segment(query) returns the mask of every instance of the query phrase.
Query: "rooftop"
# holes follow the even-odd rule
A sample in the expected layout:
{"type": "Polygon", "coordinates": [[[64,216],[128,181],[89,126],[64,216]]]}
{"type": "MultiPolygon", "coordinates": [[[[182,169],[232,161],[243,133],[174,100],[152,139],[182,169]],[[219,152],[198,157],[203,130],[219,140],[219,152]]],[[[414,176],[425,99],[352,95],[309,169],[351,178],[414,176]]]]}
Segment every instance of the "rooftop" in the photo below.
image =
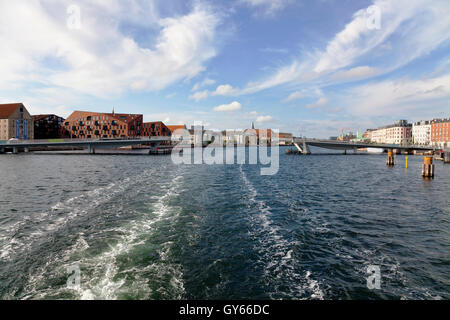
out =
{"type": "Polygon", "coordinates": [[[18,107],[23,106],[23,104],[21,103],[15,103],[11,104],[0,104],[0,119],[5,119],[10,117],[11,115],[18,107]]]}

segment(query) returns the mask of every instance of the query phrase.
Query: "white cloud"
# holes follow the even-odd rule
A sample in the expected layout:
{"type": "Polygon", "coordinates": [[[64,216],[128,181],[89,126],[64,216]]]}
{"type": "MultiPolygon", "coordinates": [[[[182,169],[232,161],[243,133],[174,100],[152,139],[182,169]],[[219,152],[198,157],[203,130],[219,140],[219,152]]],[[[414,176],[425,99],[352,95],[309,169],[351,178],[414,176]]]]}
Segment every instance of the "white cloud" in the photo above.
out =
{"type": "Polygon", "coordinates": [[[262,9],[266,15],[272,15],[281,10],[285,8],[291,1],[292,0],[238,0],[242,3],[254,8],[262,9]]]}
{"type": "Polygon", "coordinates": [[[444,75],[439,77],[428,79],[406,79],[390,80],[358,86],[351,89],[346,93],[343,103],[349,106],[351,113],[360,116],[380,116],[387,115],[391,116],[398,115],[413,115],[437,117],[443,112],[442,116],[448,116],[450,110],[448,103],[450,96],[450,75],[444,75]]]}
{"type": "Polygon", "coordinates": [[[350,22],[330,40],[324,50],[316,52],[305,52],[290,64],[280,67],[276,72],[264,79],[248,83],[246,87],[239,91],[240,94],[249,94],[288,83],[303,84],[313,82],[317,84],[330,84],[330,80],[336,82],[368,77],[389,72],[397,69],[417,58],[427,54],[450,39],[450,18],[450,3],[446,0],[438,0],[431,2],[424,0],[398,0],[394,1],[382,0],[374,0],[373,4],[381,9],[381,29],[368,28],[368,17],[367,8],[357,11],[350,22]],[[356,66],[365,61],[373,61],[377,66],[366,65],[362,67],[356,66]],[[345,72],[341,70],[345,68],[351,68],[345,72]]]}
{"type": "Polygon", "coordinates": [[[273,120],[273,117],[269,115],[265,115],[267,116],[258,116],[256,120],[257,123],[262,123],[269,122],[273,120]]]}
{"type": "Polygon", "coordinates": [[[67,8],[73,1],[65,0],[53,2],[17,0],[17,1],[0,1],[0,42],[9,45],[2,49],[0,64],[2,75],[1,83],[25,81],[59,87],[69,88],[75,91],[104,97],[130,90],[160,90],[181,79],[188,79],[197,75],[205,69],[204,63],[215,55],[216,29],[221,19],[206,7],[197,4],[188,14],[169,18],[158,18],[153,7],[153,1],[146,2],[126,1],[78,1],[77,5],[81,8],[81,30],[71,30],[66,26],[67,8]],[[130,23],[153,28],[158,33],[153,43],[145,46],[122,32],[120,26],[125,23],[130,23]]]}
{"type": "Polygon", "coordinates": [[[226,85],[222,85],[218,86],[216,90],[212,93],[212,95],[219,96],[227,96],[236,95],[238,92],[239,91],[231,86],[232,85],[227,84],[226,85]]]}
{"type": "Polygon", "coordinates": [[[205,91],[197,92],[190,96],[189,95],[189,99],[194,100],[198,102],[205,99],[209,96],[209,93],[206,89],[205,91]]]}
{"type": "Polygon", "coordinates": [[[217,82],[216,81],[212,79],[207,78],[200,82],[196,83],[193,87],[191,91],[196,91],[204,87],[213,85],[217,82]]]}
{"type": "Polygon", "coordinates": [[[221,106],[214,107],[214,111],[217,112],[231,112],[239,110],[243,107],[242,106],[239,102],[236,101],[229,104],[219,105],[221,106]]]}
{"type": "Polygon", "coordinates": [[[322,97],[315,103],[306,105],[306,108],[313,108],[322,107],[327,105],[329,101],[327,98],[323,97],[322,97]]]}
{"type": "Polygon", "coordinates": [[[334,73],[331,78],[333,79],[340,80],[344,80],[342,81],[348,80],[361,79],[371,77],[378,74],[380,72],[375,68],[374,68],[367,66],[362,66],[360,67],[356,67],[349,70],[344,70],[334,73]]]}
{"type": "Polygon", "coordinates": [[[304,96],[300,91],[296,91],[296,92],[291,93],[287,98],[282,101],[285,102],[285,103],[300,99],[304,98],[304,96]]]}

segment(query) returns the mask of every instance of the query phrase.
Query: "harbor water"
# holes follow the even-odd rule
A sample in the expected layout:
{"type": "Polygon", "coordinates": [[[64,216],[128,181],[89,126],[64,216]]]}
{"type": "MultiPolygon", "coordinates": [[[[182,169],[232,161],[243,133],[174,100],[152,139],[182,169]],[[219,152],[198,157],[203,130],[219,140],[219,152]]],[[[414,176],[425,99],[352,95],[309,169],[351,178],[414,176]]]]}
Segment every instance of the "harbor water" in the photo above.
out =
{"type": "Polygon", "coordinates": [[[437,162],[435,179],[424,180],[421,176],[423,157],[409,156],[408,170],[403,156],[397,156],[395,167],[386,167],[386,155],[347,155],[337,154],[304,156],[286,155],[281,149],[279,173],[272,176],[260,176],[260,165],[174,165],[170,156],[126,155],[38,154],[0,155],[0,299],[450,299],[450,166],[437,162]],[[367,284],[368,266],[378,266],[380,271],[380,289],[370,289],[367,284]],[[79,286],[67,286],[73,270],[79,270],[79,286]]]}

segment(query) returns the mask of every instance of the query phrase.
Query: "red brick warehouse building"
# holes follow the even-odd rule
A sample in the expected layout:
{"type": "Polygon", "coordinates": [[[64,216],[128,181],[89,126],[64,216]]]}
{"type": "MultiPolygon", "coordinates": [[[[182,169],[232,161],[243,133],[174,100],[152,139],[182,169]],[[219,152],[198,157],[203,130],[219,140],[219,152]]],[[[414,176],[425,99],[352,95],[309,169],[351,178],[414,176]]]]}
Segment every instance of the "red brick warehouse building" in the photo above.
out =
{"type": "Polygon", "coordinates": [[[110,113],[102,113],[79,111],[74,111],[66,120],[63,127],[66,131],[66,137],[79,139],[102,138],[124,138],[141,136],[143,120],[143,115],[135,114],[126,114],[110,113]]]}

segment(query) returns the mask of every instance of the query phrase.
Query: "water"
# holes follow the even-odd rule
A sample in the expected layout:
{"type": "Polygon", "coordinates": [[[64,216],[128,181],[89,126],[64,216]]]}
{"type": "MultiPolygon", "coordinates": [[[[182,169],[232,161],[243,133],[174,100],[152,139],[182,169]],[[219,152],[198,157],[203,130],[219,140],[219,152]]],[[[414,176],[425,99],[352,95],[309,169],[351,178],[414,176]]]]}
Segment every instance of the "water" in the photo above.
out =
{"type": "Polygon", "coordinates": [[[21,154],[0,156],[0,298],[5,299],[450,299],[450,166],[436,162],[437,177],[429,182],[420,177],[422,157],[409,157],[409,170],[404,170],[404,157],[397,157],[397,167],[387,169],[384,155],[340,155],[286,156],[281,151],[280,170],[276,176],[260,176],[260,166],[239,165],[219,166],[171,164],[170,156],[21,154]],[[381,290],[368,290],[366,270],[369,265],[381,266],[381,290]],[[67,267],[78,266],[81,273],[81,287],[69,289],[66,285],[69,275],[67,267]]]}

